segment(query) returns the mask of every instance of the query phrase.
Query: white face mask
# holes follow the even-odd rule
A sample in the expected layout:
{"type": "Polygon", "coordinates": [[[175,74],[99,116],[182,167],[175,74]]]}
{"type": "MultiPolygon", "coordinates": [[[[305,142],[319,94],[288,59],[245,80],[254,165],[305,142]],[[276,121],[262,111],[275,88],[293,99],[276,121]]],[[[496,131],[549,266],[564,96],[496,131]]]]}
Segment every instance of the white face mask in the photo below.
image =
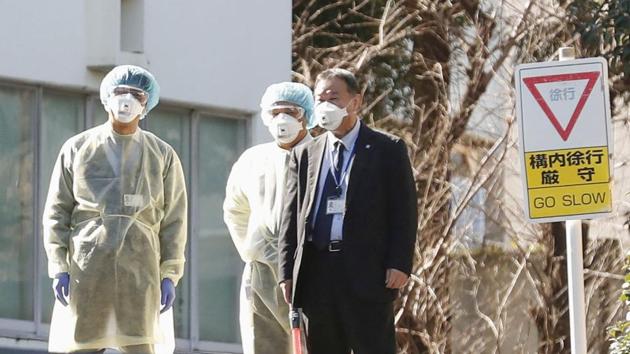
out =
{"type": "Polygon", "coordinates": [[[327,130],[332,131],[336,130],[341,124],[343,120],[348,114],[346,108],[341,108],[330,102],[326,101],[319,104],[315,107],[315,117],[317,122],[319,126],[327,130]]]}
{"type": "Polygon", "coordinates": [[[268,128],[275,141],[280,144],[287,144],[292,142],[296,139],[303,127],[301,122],[300,122],[295,118],[288,114],[284,113],[280,113],[272,118],[268,128]]]}
{"type": "Polygon", "coordinates": [[[127,94],[114,96],[109,99],[107,103],[108,108],[113,114],[114,118],[118,121],[122,123],[129,123],[134,120],[137,116],[143,114],[144,108],[140,102],[130,94],[127,94]]]}

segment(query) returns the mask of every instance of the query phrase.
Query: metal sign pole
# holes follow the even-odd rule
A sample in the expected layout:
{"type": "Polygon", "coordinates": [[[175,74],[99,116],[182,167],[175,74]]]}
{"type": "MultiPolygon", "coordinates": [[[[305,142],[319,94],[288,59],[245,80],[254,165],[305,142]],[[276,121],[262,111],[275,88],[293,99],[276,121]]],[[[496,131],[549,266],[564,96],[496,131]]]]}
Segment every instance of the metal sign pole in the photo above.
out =
{"type": "MultiPolygon", "coordinates": [[[[582,240],[582,220],[567,220],[565,223],[566,234],[568,293],[569,297],[571,348],[571,352],[575,354],[587,354],[586,328],[585,309],[582,240]]],[[[559,49],[559,61],[575,59],[575,53],[573,47],[565,47],[559,49]]]]}
{"type": "Polygon", "coordinates": [[[571,352],[577,354],[587,354],[586,329],[584,288],[582,242],[582,224],[581,220],[568,220],[565,225],[566,229],[567,261],[569,305],[571,325],[571,352]]]}

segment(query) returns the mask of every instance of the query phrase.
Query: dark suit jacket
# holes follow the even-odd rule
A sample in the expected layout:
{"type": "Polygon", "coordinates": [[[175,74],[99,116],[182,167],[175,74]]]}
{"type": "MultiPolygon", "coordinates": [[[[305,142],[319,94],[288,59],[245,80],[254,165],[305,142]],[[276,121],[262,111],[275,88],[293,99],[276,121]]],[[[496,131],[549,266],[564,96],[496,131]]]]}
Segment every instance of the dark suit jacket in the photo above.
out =
{"type": "MultiPolygon", "coordinates": [[[[387,268],[394,268],[409,274],[412,265],[417,228],[417,202],[415,185],[405,143],[397,137],[372,130],[361,122],[355,150],[355,159],[351,168],[346,199],[346,211],[343,224],[343,259],[344,269],[339,270],[347,279],[354,296],[370,301],[384,302],[394,300],[396,292],[385,287],[385,273],[387,268]]],[[[299,295],[300,272],[306,235],[311,229],[309,218],[314,207],[321,165],[326,144],[327,135],[323,134],[311,142],[293,149],[286,182],[285,201],[279,237],[279,274],[282,281],[293,279],[293,302],[295,307],[301,307],[299,295]]]]}

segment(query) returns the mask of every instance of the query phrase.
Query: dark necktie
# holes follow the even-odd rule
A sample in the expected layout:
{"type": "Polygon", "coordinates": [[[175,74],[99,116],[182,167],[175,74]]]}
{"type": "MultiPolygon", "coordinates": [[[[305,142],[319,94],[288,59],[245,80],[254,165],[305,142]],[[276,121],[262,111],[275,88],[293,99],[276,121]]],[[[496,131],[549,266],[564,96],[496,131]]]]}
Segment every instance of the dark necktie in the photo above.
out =
{"type": "Polygon", "coordinates": [[[313,227],[312,241],[317,248],[321,250],[327,248],[330,241],[330,236],[333,218],[333,214],[326,214],[327,202],[330,197],[337,197],[341,196],[341,190],[337,190],[336,179],[341,188],[342,180],[341,182],[344,154],[344,145],[339,141],[335,142],[334,157],[334,161],[331,161],[331,167],[326,175],[326,178],[321,196],[319,207],[317,211],[315,223],[313,227]],[[333,172],[335,175],[333,178],[333,172]]]}

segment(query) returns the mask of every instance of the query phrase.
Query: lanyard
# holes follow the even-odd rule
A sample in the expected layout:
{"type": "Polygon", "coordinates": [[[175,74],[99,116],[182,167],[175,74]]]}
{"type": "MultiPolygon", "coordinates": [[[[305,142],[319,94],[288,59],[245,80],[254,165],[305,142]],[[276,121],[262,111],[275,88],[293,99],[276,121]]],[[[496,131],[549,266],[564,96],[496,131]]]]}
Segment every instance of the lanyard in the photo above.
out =
{"type": "MultiPolygon", "coordinates": [[[[341,196],[341,187],[344,180],[348,172],[350,166],[354,159],[356,150],[357,142],[355,141],[352,149],[348,158],[344,163],[345,166],[341,166],[342,168],[342,172],[338,182],[336,175],[336,166],[333,156],[333,150],[329,150],[329,154],[330,166],[329,173],[331,173],[336,187],[335,189],[338,196],[341,196]]],[[[338,154],[342,154],[344,152],[338,152],[338,154]]],[[[340,144],[344,144],[341,141],[340,144]]],[[[338,146],[337,149],[341,149],[338,146]]],[[[341,159],[341,156],[337,157],[341,159]]]]}

